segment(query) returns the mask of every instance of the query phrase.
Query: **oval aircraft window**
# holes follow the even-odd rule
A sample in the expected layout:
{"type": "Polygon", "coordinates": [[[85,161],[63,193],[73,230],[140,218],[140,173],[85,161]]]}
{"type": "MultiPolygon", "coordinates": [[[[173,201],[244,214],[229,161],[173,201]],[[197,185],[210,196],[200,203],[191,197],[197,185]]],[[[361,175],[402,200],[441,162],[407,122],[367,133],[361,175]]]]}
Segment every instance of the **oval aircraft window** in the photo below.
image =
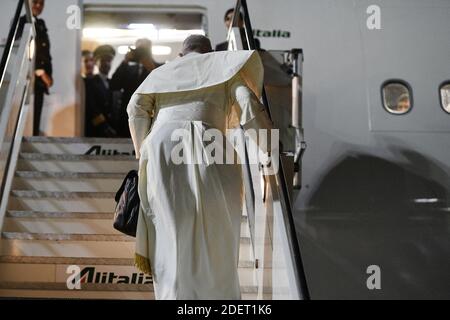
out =
{"type": "Polygon", "coordinates": [[[441,104],[443,109],[448,113],[450,113],[450,82],[447,82],[442,85],[440,89],[441,104]]]}
{"type": "Polygon", "coordinates": [[[410,87],[408,84],[402,81],[396,81],[390,81],[385,83],[382,88],[382,95],[384,108],[390,113],[395,114],[404,114],[411,110],[412,106],[412,97],[410,87]]]}

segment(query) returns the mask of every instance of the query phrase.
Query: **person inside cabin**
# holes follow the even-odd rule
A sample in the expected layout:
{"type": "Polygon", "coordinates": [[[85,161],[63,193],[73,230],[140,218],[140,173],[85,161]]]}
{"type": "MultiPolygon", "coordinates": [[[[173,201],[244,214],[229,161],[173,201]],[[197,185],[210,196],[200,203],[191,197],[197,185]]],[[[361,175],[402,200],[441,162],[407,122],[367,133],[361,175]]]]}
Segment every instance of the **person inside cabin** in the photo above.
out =
{"type": "Polygon", "coordinates": [[[93,52],[88,50],[83,50],[82,53],[82,64],[83,68],[82,75],[83,79],[90,78],[92,78],[94,75],[95,66],[96,64],[93,52]]]}
{"type": "Polygon", "coordinates": [[[445,86],[441,88],[441,99],[444,110],[450,113],[450,85],[445,85],[445,86]]]}
{"type": "MultiPolygon", "coordinates": [[[[228,129],[241,126],[245,130],[271,129],[273,125],[260,100],[263,83],[263,68],[258,52],[249,50],[217,52],[212,52],[210,40],[203,35],[191,35],[183,43],[182,52],[179,57],[153,71],[132,96],[127,108],[129,126],[136,154],[139,161],[139,177],[138,188],[141,204],[138,221],[135,248],[135,265],[145,273],[153,275],[155,299],[241,299],[238,273],[243,186],[240,160],[226,161],[219,155],[224,155],[234,149],[224,137],[228,129]],[[214,133],[216,144],[214,153],[203,139],[207,132],[214,133]],[[213,160],[205,155],[213,153],[218,157],[213,160]]],[[[258,144],[261,152],[274,152],[274,144],[258,144]]]]}
{"type": "Polygon", "coordinates": [[[95,49],[93,56],[98,66],[99,73],[85,78],[85,136],[90,137],[116,137],[117,133],[111,125],[112,93],[110,89],[110,80],[108,77],[111,67],[111,63],[114,58],[115,54],[114,48],[108,45],[102,45],[95,49]]]}
{"type": "Polygon", "coordinates": [[[400,95],[397,101],[396,111],[400,113],[404,113],[408,111],[410,108],[410,101],[409,96],[407,93],[403,93],[405,94],[400,95]]]}
{"type": "Polygon", "coordinates": [[[123,61],[114,73],[111,80],[111,89],[114,91],[122,91],[121,102],[119,105],[119,110],[115,110],[115,126],[119,137],[130,137],[126,112],[126,108],[133,93],[152,71],[160,65],[153,59],[152,50],[152,42],[148,39],[144,38],[142,39],[138,39],[135,44],[135,49],[130,49],[123,61]]]}
{"type": "MultiPolygon", "coordinates": [[[[224,19],[225,27],[227,29],[227,33],[230,28],[231,24],[233,21],[234,12],[234,8],[229,8],[225,13],[224,19]]],[[[241,35],[242,39],[245,39],[244,21],[244,17],[241,12],[239,12],[239,16],[237,24],[241,31],[241,35]]],[[[227,51],[228,49],[228,41],[224,41],[216,45],[215,51],[227,51]]],[[[257,51],[259,48],[259,39],[255,44],[257,51]]],[[[243,49],[245,50],[248,48],[246,43],[244,43],[243,49]]],[[[256,38],[255,41],[257,40],[256,38]]]]}
{"type": "MultiPolygon", "coordinates": [[[[44,20],[38,17],[42,14],[45,4],[45,0],[32,0],[32,6],[31,8],[36,32],[35,47],[35,70],[34,93],[34,104],[33,127],[33,135],[37,136],[41,134],[40,127],[41,117],[45,94],[49,95],[49,88],[53,85],[52,70],[52,59],[50,51],[50,42],[46,25],[44,20]]],[[[17,35],[18,39],[22,36],[24,26],[26,22],[26,17],[24,14],[20,19],[17,35]]]]}

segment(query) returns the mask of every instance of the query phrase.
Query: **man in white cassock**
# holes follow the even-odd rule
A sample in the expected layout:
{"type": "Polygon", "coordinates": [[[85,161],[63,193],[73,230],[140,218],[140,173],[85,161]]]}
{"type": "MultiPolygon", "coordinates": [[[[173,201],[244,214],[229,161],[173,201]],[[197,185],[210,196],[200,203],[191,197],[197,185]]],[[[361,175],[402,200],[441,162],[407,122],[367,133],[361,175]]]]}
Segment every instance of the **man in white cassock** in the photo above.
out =
{"type": "Polygon", "coordinates": [[[236,160],[231,164],[219,164],[206,156],[208,144],[203,137],[208,129],[215,129],[224,135],[227,129],[242,126],[244,130],[253,129],[270,129],[272,125],[259,99],[263,83],[263,66],[256,51],[212,52],[210,40],[203,36],[191,36],[184,41],[182,54],[177,59],[154,70],[134,93],[127,108],[130,130],[139,164],[139,191],[141,204],[136,241],[135,264],[141,271],[153,274],[155,299],[241,299],[238,272],[240,230],[243,200],[243,184],[241,176],[241,164],[236,160]],[[184,162],[174,161],[180,150],[180,143],[184,162]],[[184,139],[174,138],[174,132],[185,132],[184,139]]]}

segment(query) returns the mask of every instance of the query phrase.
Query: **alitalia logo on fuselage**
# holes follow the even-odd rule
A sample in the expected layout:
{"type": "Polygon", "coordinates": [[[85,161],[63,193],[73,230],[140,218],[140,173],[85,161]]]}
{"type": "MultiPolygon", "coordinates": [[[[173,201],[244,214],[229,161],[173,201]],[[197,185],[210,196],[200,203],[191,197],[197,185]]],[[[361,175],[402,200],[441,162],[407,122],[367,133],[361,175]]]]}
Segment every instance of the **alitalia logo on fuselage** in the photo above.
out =
{"type": "Polygon", "coordinates": [[[254,29],[253,32],[254,36],[257,37],[277,38],[290,38],[291,36],[291,32],[283,30],[268,30],[254,29]]]}

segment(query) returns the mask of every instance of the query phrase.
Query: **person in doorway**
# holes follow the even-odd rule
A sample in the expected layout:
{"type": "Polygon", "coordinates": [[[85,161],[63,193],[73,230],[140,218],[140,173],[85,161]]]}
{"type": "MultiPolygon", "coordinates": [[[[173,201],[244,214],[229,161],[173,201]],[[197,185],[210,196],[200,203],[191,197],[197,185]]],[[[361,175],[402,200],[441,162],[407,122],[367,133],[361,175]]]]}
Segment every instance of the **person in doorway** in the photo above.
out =
{"type": "MultiPolygon", "coordinates": [[[[229,8],[226,12],[224,16],[224,21],[227,32],[228,32],[232,22],[234,14],[234,8],[229,8]]],[[[243,16],[241,12],[239,12],[239,14],[237,24],[241,31],[241,37],[245,38],[244,23],[243,16]]],[[[228,49],[228,41],[224,41],[216,45],[215,50],[216,51],[227,51],[228,49]]],[[[247,47],[245,44],[243,49],[247,49],[247,47]]]]}
{"type": "MultiPolygon", "coordinates": [[[[241,166],[237,160],[232,163],[220,161],[216,162],[204,158],[208,147],[202,136],[211,128],[223,139],[226,129],[241,125],[245,129],[272,129],[272,123],[259,99],[262,91],[263,68],[257,51],[212,52],[210,40],[202,35],[192,35],[184,41],[181,56],[153,71],[135,92],[128,105],[129,126],[139,164],[139,192],[141,203],[137,229],[135,259],[136,266],[144,272],[152,274],[156,299],[241,299],[238,272],[243,188],[241,166]],[[174,138],[174,134],[184,136],[182,140],[174,138]]],[[[233,150],[225,138],[217,146],[233,150]]],[[[263,152],[271,151],[271,145],[259,146],[263,152]]]]}
{"type": "Polygon", "coordinates": [[[85,77],[85,93],[86,97],[85,102],[85,136],[90,137],[116,137],[117,135],[111,124],[112,92],[110,89],[110,80],[108,76],[111,69],[111,63],[115,55],[115,49],[108,45],[103,45],[94,50],[94,57],[98,65],[99,73],[90,77],[85,77]]]}
{"type": "Polygon", "coordinates": [[[92,52],[88,50],[83,50],[82,53],[82,60],[83,70],[82,75],[83,79],[90,78],[92,78],[94,75],[95,66],[96,64],[93,52],[92,52]]]}
{"type": "Polygon", "coordinates": [[[135,49],[132,49],[126,54],[125,58],[113,75],[111,81],[111,89],[114,91],[122,91],[121,102],[118,109],[115,113],[115,118],[117,132],[120,137],[130,137],[130,133],[128,127],[126,108],[133,93],[152,71],[160,65],[154,61],[152,54],[152,44],[150,40],[146,39],[140,39],[136,41],[135,49]]]}
{"type": "MultiPolygon", "coordinates": [[[[50,42],[46,25],[43,19],[38,18],[43,12],[45,4],[45,0],[32,0],[32,14],[36,32],[35,45],[35,75],[34,98],[34,108],[33,131],[33,135],[37,136],[41,134],[40,127],[40,123],[44,99],[44,94],[49,94],[49,89],[53,84],[52,71],[52,58],[50,52],[50,42]]],[[[24,26],[26,22],[26,16],[22,16],[20,20],[18,31],[18,39],[22,36],[24,26]]]]}

